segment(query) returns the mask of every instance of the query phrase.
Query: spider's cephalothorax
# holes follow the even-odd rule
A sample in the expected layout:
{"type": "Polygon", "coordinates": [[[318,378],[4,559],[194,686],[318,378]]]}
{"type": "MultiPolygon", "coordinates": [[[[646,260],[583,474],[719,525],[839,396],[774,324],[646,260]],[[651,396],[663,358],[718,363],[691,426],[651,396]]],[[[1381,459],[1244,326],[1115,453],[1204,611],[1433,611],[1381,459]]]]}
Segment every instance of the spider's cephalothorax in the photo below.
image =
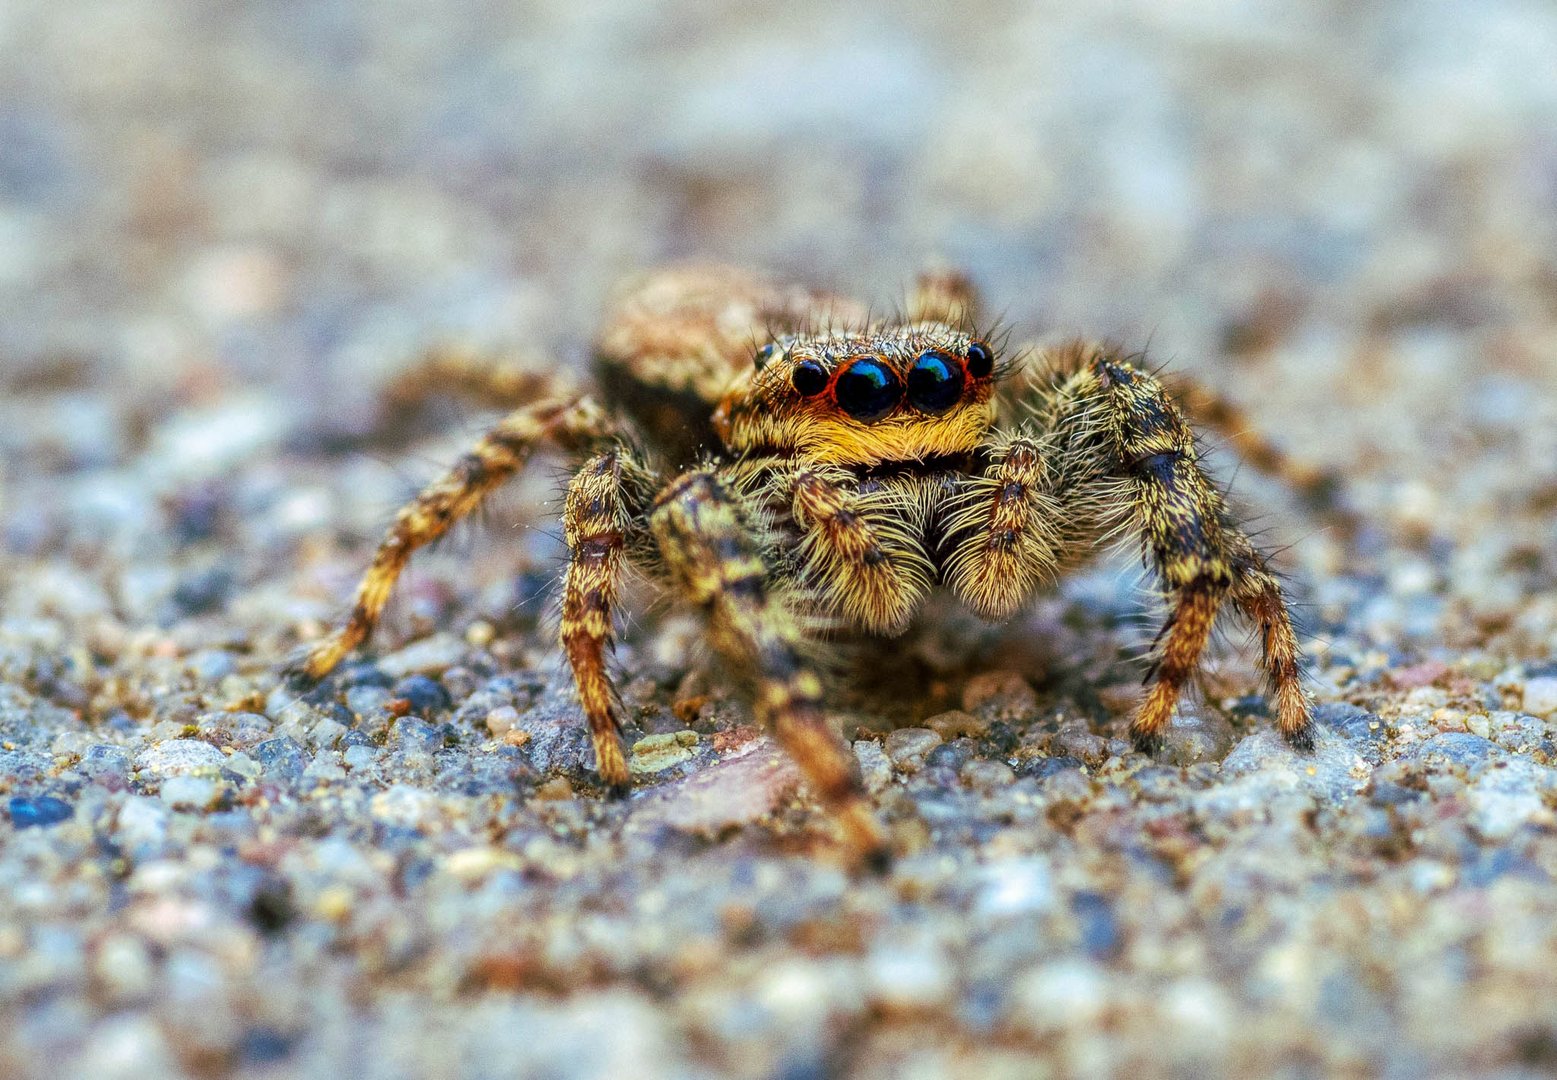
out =
{"type": "MultiPolygon", "coordinates": [[[[561,639],[592,734],[598,773],[617,792],[629,786],[616,698],[605,669],[621,579],[634,564],[705,613],[711,645],[747,683],[754,711],[800,764],[814,792],[834,811],[857,858],[880,863],[888,852],[847,747],[824,720],[823,684],[806,661],[806,636],[845,626],[887,635],[901,630],[931,587],[942,585],[988,619],[1007,618],[1056,576],[1092,557],[1108,536],[1124,531],[1139,536],[1171,608],[1147,692],[1130,723],[1135,742],[1146,752],[1156,748],[1225,604],[1257,627],[1280,729],[1297,748],[1310,748],[1314,734],[1299,676],[1299,649],[1279,583],[1198,463],[1195,438],[1180,406],[1157,378],[1111,348],[1083,342],[1034,352],[1019,366],[1000,361],[995,343],[973,332],[972,292],[957,274],[925,275],[900,321],[878,322],[853,302],[723,268],[687,267],[654,273],[625,292],[598,345],[599,382],[612,411],[546,375],[483,368],[451,355],[434,358],[421,376],[428,386],[497,387],[518,406],[445,475],[400,512],[363,579],[349,620],[308,654],[303,672],[320,677],[367,638],[412,551],[437,538],[519,468],[537,443],[550,441],[583,461],[567,491],[563,524],[570,555],[563,588],[561,639]],[[652,458],[625,438],[631,428],[647,441],[652,458]]],[[[1185,386],[1181,396],[1219,426],[1238,427],[1232,407],[1202,389],[1185,386]]],[[[1244,429],[1234,444],[1261,463],[1315,483],[1244,429]]]]}

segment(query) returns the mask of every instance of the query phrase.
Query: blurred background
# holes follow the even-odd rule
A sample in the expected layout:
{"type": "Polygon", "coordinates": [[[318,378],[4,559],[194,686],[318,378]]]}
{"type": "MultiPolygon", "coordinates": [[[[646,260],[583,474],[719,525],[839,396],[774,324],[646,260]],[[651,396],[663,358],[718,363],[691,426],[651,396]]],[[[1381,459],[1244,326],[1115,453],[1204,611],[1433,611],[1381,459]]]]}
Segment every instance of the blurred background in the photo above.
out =
{"type": "Polygon", "coordinates": [[[429,340],[532,342],[577,360],[615,278],[667,258],[717,258],[761,265],[891,302],[927,258],[964,265],[1019,328],[1114,335],[1194,366],[1298,357],[1304,379],[1279,414],[1301,438],[1326,431],[1325,412],[1403,382],[1448,397],[1468,368],[1519,375],[1550,353],[1557,193],[1557,10],[1536,0],[1341,2],[859,4],[278,2],[197,4],[172,0],[11,0],[0,13],[0,350],[7,379],[56,377],[64,368],[182,398],[199,387],[279,385],[298,408],[339,409],[429,340]]]}
{"type": "MultiPolygon", "coordinates": [[[[381,390],[428,347],[462,343],[544,357],[582,372],[610,287],[624,275],[672,258],[751,264],[889,306],[928,261],[965,267],[1020,338],[1106,335],[1196,373],[1301,461],[1338,470],[1368,526],[1355,545],[1246,471],[1237,476],[1309,606],[1317,692],[1327,703],[1362,702],[1396,755],[1425,735],[1483,728],[1516,752],[1552,761],[1557,712],[1557,7],[1545,0],[1154,0],[961,3],[6,0],[0,4],[0,784],[13,821],[49,824],[0,836],[0,1073],[76,1055],[79,1075],[212,1074],[307,1055],[305,1072],[341,1076],[369,1019],[387,1049],[377,1075],[482,1073],[470,1063],[539,1056],[547,1075],[698,1075],[681,1053],[746,1064],[747,1075],[831,1075],[846,1037],[876,1024],[878,1076],[894,1070],[894,1039],[914,1031],[933,1075],[945,1028],[976,1045],[1014,1030],[1012,1076],[1059,1044],[1078,1075],[1128,1061],[1247,1076],[1290,1043],[1315,1072],[1424,1076],[1440,1052],[1468,1065],[1552,1063],[1550,770],[1522,759],[1524,788],[1475,789],[1436,777],[1409,830],[1385,786],[1376,806],[1353,796],[1377,746],[1293,802],[1258,711],[1214,720],[1218,762],[1241,737],[1246,774],[1143,769],[1091,789],[1072,837],[1034,810],[1111,753],[1084,716],[1078,730],[1046,728],[1021,674],[1014,684],[1027,771],[983,801],[949,773],[958,804],[936,783],[884,765],[902,821],[952,822],[890,888],[859,888],[763,827],[673,858],[609,847],[626,810],[587,797],[526,801],[543,777],[562,774],[537,748],[562,729],[578,735],[554,648],[519,606],[555,583],[554,477],[524,484],[532,577],[515,590],[516,544],[491,542],[418,559],[381,638],[385,650],[443,628],[461,664],[428,699],[463,710],[422,745],[389,730],[382,685],[321,718],[277,693],[273,671],[302,628],[318,632],[343,606],[374,538],[401,499],[454,458],[482,418],[457,410],[395,442],[384,439],[381,390]],[[178,754],[248,760],[249,772],[169,795],[178,754]],[[1192,802],[1224,831],[1136,838],[1192,802]],[[493,750],[492,701],[537,735],[493,750]],[[547,997],[583,971],[596,979],[574,1006],[547,997]],[[1060,756],[1069,772],[1050,789],[1037,764],[1060,756]],[[825,921],[855,903],[864,914],[844,929],[825,921]]],[[[684,640],[661,648],[636,626],[623,655],[645,717],[680,730],[665,702],[681,677],[684,640]]],[[[1040,609],[1042,635],[1091,655],[1066,676],[1136,685],[1111,627],[1040,609]]],[[[977,764],[1009,770],[1010,745],[977,747],[977,764]]]]}

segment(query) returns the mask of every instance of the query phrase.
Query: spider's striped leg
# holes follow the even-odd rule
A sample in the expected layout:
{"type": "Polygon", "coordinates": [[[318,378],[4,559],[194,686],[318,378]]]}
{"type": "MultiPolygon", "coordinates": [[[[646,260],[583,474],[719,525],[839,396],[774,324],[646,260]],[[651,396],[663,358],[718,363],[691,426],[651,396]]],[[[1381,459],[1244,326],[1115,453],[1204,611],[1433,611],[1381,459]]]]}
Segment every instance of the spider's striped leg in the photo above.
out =
{"type": "Polygon", "coordinates": [[[1181,411],[1159,382],[1105,347],[1077,343],[1051,354],[1049,370],[1056,379],[1055,411],[1049,419],[1070,432],[1068,444],[1084,459],[1088,445],[1102,456],[1102,466],[1123,484],[1140,534],[1172,607],[1149,691],[1130,723],[1136,745],[1148,751],[1159,745],[1183,686],[1197,669],[1222,601],[1229,600],[1259,627],[1264,648],[1262,661],[1273,688],[1279,728],[1290,744],[1302,750],[1313,746],[1313,725],[1300,680],[1300,654],[1288,607],[1279,584],[1250,539],[1230,521],[1223,496],[1198,464],[1194,436],[1181,411]]]}
{"type": "Polygon", "coordinates": [[[1137,525],[1173,604],[1152,686],[1131,724],[1136,744],[1147,749],[1159,744],[1183,685],[1196,670],[1222,600],[1229,598],[1260,626],[1264,648],[1262,659],[1275,692],[1278,726],[1293,747],[1312,748],[1313,730],[1306,697],[1300,683],[1298,648],[1286,601],[1251,541],[1229,519],[1223,495],[1198,465],[1194,436],[1181,411],[1156,379],[1106,352],[1095,357],[1089,370],[1099,385],[1101,407],[1105,410],[1104,437],[1111,441],[1116,468],[1132,489],[1137,525]]]}
{"type": "Polygon", "coordinates": [[[968,479],[947,516],[948,551],[943,570],[948,587],[982,617],[994,620],[1010,617],[1044,581],[1052,578],[1059,563],[1061,505],[1056,498],[1049,461],[1052,451],[1041,438],[1023,431],[998,441],[989,451],[990,462],[981,474],[968,479]]]}
{"type": "Polygon", "coordinates": [[[572,396],[543,401],[514,410],[476,443],[444,476],[430,484],[397,513],[359,585],[351,613],[342,626],[312,648],[299,666],[302,676],[320,678],[369,637],[389,597],[390,591],[414,551],[442,537],[455,523],[476,510],[484,499],[522,466],[536,445],[549,440],[569,449],[583,448],[613,436],[614,430],[604,413],[591,399],[572,396]]]}
{"type": "Polygon", "coordinates": [[[799,577],[825,605],[833,607],[851,623],[874,633],[890,634],[902,631],[913,611],[929,590],[931,568],[916,540],[913,495],[889,486],[864,494],[840,472],[807,465],[780,479],[788,496],[796,523],[803,533],[795,556],[799,577]]]}
{"type": "Polygon", "coordinates": [[[1301,651],[1279,581],[1269,568],[1265,558],[1242,533],[1234,531],[1230,537],[1234,577],[1231,598],[1241,613],[1257,627],[1260,635],[1263,662],[1275,701],[1279,728],[1292,746],[1300,750],[1312,750],[1314,745],[1314,727],[1309,714],[1309,704],[1301,686],[1301,651]]]}
{"type": "Polygon", "coordinates": [[[487,352],[454,346],[440,346],[428,350],[415,362],[395,376],[380,394],[385,405],[395,413],[410,413],[435,397],[460,397],[485,406],[513,409],[529,401],[556,394],[555,377],[541,358],[487,352]]]}
{"type": "Polygon", "coordinates": [[[597,774],[618,794],[626,793],[630,781],[621,741],[620,707],[606,671],[606,655],[613,642],[613,610],[629,553],[647,540],[646,514],[655,488],[655,477],[627,447],[621,445],[590,460],[575,475],[568,488],[564,513],[565,535],[570,554],[564,583],[560,637],[589,726],[595,753],[597,774]]]}
{"type": "Polygon", "coordinates": [[[1221,433],[1239,457],[1294,489],[1307,505],[1349,533],[1355,533],[1360,523],[1355,513],[1345,505],[1343,479],[1337,472],[1297,460],[1256,430],[1240,407],[1217,391],[1181,372],[1166,377],[1169,388],[1193,422],[1221,433]]]}
{"type": "Polygon", "coordinates": [[[649,520],[671,583],[706,612],[710,642],[732,670],[749,678],[754,686],[754,712],[798,763],[813,791],[837,816],[852,854],[865,865],[884,868],[889,856],[886,840],[866,797],[852,754],[824,717],[821,679],[802,660],[802,633],[792,613],[770,592],[768,566],[738,502],[710,469],[691,471],[672,483],[658,498],[649,520]]]}

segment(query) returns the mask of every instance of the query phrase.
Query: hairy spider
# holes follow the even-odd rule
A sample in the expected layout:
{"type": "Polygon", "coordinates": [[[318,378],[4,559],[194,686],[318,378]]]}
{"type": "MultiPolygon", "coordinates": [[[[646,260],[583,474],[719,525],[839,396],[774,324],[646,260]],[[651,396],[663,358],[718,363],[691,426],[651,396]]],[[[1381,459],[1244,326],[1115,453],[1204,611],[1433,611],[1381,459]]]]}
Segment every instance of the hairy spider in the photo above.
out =
{"type": "MultiPolygon", "coordinates": [[[[987,620],[1006,619],[1054,578],[1089,560],[1116,533],[1139,536],[1170,608],[1145,695],[1129,725],[1138,749],[1155,751],[1225,603],[1257,627],[1280,731],[1296,749],[1312,748],[1313,728],[1299,673],[1299,647],[1280,584],[1197,461],[1196,435],[1159,379],[1109,346],[1082,342],[1032,351],[1021,364],[1002,361],[996,343],[974,332],[974,298],[964,278],[945,273],[922,276],[901,319],[882,322],[848,300],[713,266],[656,271],[624,293],[597,345],[598,381],[608,408],[549,374],[484,366],[457,356],[434,357],[414,378],[426,386],[487,390],[518,406],[399,513],[362,579],[349,619],[308,653],[301,671],[320,678],[368,637],[411,554],[470,513],[545,441],[583,460],[567,489],[563,524],[570,554],[562,596],[561,639],[590,729],[599,777],[619,793],[629,785],[617,699],[605,668],[621,580],[633,565],[704,611],[711,645],[748,684],[753,711],[798,762],[813,792],[835,813],[856,858],[882,863],[887,847],[847,747],[825,720],[823,684],[807,659],[806,639],[842,627],[889,635],[900,632],[932,586],[943,585],[987,620]],[[627,436],[631,430],[657,450],[653,458],[627,436]]],[[[1246,431],[1229,405],[1201,388],[1179,392],[1251,458],[1309,488],[1321,484],[1246,431]]]]}

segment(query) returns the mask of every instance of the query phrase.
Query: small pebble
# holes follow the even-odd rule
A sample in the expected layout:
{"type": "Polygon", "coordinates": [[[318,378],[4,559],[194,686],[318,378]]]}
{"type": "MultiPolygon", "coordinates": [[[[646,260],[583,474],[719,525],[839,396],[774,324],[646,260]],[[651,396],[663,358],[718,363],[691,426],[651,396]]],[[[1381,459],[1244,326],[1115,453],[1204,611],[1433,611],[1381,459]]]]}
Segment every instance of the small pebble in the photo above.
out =
{"type": "Polygon", "coordinates": [[[961,710],[952,710],[937,714],[925,721],[924,726],[935,732],[943,739],[948,741],[961,737],[982,737],[990,728],[990,721],[961,710]]]}
{"type": "Polygon", "coordinates": [[[120,842],[132,848],[138,845],[158,845],[165,839],[168,826],[168,810],[159,800],[144,796],[131,796],[122,804],[117,817],[117,825],[120,842]]]}
{"type": "Polygon", "coordinates": [[[223,567],[215,567],[188,575],[178,583],[172,595],[172,601],[184,615],[199,615],[217,612],[224,608],[235,587],[236,580],[231,570],[223,567]]]}
{"type": "Polygon", "coordinates": [[[148,748],[137,757],[135,763],[141,773],[156,777],[180,775],[221,768],[225,763],[225,757],[220,750],[206,742],[190,739],[172,739],[148,748]]]}
{"type": "Polygon", "coordinates": [[[101,744],[89,747],[83,755],[77,767],[84,775],[101,782],[109,779],[120,780],[128,776],[131,766],[129,755],[122,747],[101,744]]]}
{"type": "Polygon", "coordinates": [[[636,774],[649,774],[659,772],[691,759],[700,737],[693,731],[678,731],[669,733],[646,736],[633,745],[628,764],[630,771],[636,774]]]}
{"type": "Polygon", "coordinates": [[[942,736],[927,728],[902,728],[888,733],[885,742],[885,753],[898,770],[911,773],[917,772],[923,767],[930,752],[942,744],[942,736]]]}
{"type": "Polygon", "coordinates": [[[995,792],[1007,786],[1015,780],[1015,771],[1006,762],[976,759],[967,762],[961,769],[960,776],[961,780],[974,789],[987,792],[995,792]]]}
{"type": "Polygon", "coordinates": [[[896,944],[888,944],[874,950],[865,960],[872,1002],[881,1010],[894,1014],[932,1012],[944,1006],[954,989],[954,981],[950,965],[942,952],[929,944],[906,947],[896,944]]]}
{"type": "Polygon", "coordinates": [[[53,796],[41,796],[36,798],[14,797],[9,800],[8,807],[11,822],[16,829],[51,826],[70,819],[74,814],[73,806],[53,796]]]}
{"type": "Polygon", "coordinates": [[[962,710],[970,713],[982,710],[996,719],[1007,720],[1020,719],[1031,715],[1038,703],[1037,694],[1024,676],[1015,671],[995,671],[979,674],[969,679],[964,687],[961,699],[962,710]]]}
{"type": "Polygon", "coordinates": [[[877,794],[892,782],[892,765],[881,746],[874,741],[866,740],[858,740],[853,743],[853,749],[861,771],[862,780],[867,790],[877,794]]]}
{"type": "Polygon", "coordinates": [[[216,781],[206,777],[183,775],[172,777],[163,782],[159,794],[162,800],[169,805],[177,808],[202,809],[209,807],[215,800],[218,788],[216,781]]]}
{"type": "Polygon", "coordinates": [[[450,634],[439,633],[378,659],[378,667],[395,679],[414,674],[434,675],[458,663],[463,657],[467,647],[464,642],[450,634]]]}
{"type": "Polygon", "coordinates": [[[308,763],[308,758],[302,746],[290,737],[284,736],[258,744],[253,750],[252,755],[268,776],[281,781],[295,781],[301,777],[308,763]]]}
{"type": "Polygon", "coordinates": [[[370,684],[352,687],[345,695],[345,706],[359,720],[369,718],[382,710],[396,696],[388,687],[370,684]]]}
{"type": "Polygon", "coordinates": [[[509,705],[504,705],[491,710],[486,714],[485,721],[487,728],[492,735],[499,737],[504,736],[515,730],[518,726],[520,715],[517,709],[509,705]]]}
{"type": "Polygon", "coordinates": [[[436,680],[428,676],[417,674],[403,679],[394,685],[392,692],[394,696],[409,702],[411,711],[419,715],[426,716],[434,713],[448,710],[452,704],[450,696],[443,686],[436,680]]]}
{"type": "Polygon", "coordinates": [[[221,650],[205,650],[190,657],[188,661],[189,668],[196,677],[205,681],[214,682],[234,673],[237,669],[236,660],[231,653],[221,650]]]}
{"type": "Polygon", "coordinates": [[[1542,676],[1529,679],[1525,684],[1523,690],[1523,708],[1528,712],[1539,716],[1548,717],[1557,716],[1557,677],[1542,676]]]}

